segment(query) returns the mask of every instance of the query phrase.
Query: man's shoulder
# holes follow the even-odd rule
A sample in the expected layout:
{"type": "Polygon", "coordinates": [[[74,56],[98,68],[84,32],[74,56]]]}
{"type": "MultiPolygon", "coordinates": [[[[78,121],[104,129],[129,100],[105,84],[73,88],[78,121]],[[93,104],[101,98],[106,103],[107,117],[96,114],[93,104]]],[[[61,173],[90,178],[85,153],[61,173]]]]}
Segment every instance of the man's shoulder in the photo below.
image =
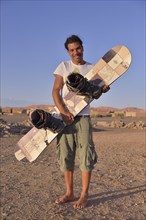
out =
{"type": "Polygon", "coordinates": [[[63,61],[59,64],[65,64],[63,65],[67,64],[70,64],[71,62],[71,60],[65,60],[67,61],[63,61]]]}
{"type": "Polygon", "coordinates": [[[65,61],[60,62],[59,66],[63,66],[66,67],[70,65],[71,65],[71,61],[69,60],[65,61]]]}
{"type": "Polygon", "coordinates": [[[85,61],[85,64],[90,65],[92,65],[92,63],[88,61],[85,61]]]}
{"type": "Polygon", "coordinates": [[[90,66],[94,66],[94,64],[90,62],[86,61],[86,63],[85,64],[90,66]]]}

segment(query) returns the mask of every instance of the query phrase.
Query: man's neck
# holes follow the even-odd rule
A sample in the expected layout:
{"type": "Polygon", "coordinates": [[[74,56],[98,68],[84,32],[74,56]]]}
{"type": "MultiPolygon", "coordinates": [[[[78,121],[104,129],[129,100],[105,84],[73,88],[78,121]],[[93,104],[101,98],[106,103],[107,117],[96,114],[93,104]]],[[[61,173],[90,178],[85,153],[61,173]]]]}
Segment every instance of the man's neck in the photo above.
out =
{"type": "Polygon", "coordinates": [[[72,60],[72,62],[76,65],[84,65],[86,63],[83,59],[81,62],[76,62],[72,60]]]}

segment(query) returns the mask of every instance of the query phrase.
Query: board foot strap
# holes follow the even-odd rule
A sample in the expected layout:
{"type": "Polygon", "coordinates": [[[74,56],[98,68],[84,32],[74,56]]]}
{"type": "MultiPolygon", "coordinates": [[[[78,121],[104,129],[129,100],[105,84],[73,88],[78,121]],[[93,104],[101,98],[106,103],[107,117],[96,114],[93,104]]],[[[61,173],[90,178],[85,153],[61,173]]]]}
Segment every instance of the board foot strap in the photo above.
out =
{"type": "Polygon", "coordinates": [[[81,95],[89,97],[94,99],[98,99],[101,96],[102,92],[102,88],[96,85],[95,85],[86,78],[80,74],[78,73],[71,73],[67,78],[66,84],[69,90],[70,91],[74,92],[78,95],[81,95]]]}
{"type": "Polygon", "coordinates": [[[33,111],[30,115],[30,119],[32,123],[36,128],[41,129],[42,129],[42,128],[51,130],[54,133],[58,133],[62,131],[64,129],[65,125],[61,119],[55,118],[52,114],[45,111],[41,109],[37,109],[33,111]]]}

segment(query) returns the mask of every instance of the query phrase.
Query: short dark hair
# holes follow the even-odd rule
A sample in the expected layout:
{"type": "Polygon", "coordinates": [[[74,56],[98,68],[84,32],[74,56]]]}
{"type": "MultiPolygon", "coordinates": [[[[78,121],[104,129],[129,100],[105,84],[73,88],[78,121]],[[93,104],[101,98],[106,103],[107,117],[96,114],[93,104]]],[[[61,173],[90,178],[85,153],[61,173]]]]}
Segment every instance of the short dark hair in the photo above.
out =
{"type": "Polygon", "coordinates": [[[81,39],[76,35],[71,35],[71,36],[67,38],[64,44],[65,47],[68,51],[68,44],[72,43],[79,42],[80,45],[82,46],[83,43],[81,39]]]}

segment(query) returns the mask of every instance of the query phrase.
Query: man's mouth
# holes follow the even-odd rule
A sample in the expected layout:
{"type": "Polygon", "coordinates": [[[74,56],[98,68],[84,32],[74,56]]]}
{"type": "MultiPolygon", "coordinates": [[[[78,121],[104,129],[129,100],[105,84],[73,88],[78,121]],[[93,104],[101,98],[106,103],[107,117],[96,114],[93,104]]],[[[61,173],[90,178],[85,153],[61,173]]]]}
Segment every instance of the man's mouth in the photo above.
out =
{"type": "Polygon", "coordinates": [[[75,58],[80,58],[82,56],[80,55],[76,55],[75,58]]]}

